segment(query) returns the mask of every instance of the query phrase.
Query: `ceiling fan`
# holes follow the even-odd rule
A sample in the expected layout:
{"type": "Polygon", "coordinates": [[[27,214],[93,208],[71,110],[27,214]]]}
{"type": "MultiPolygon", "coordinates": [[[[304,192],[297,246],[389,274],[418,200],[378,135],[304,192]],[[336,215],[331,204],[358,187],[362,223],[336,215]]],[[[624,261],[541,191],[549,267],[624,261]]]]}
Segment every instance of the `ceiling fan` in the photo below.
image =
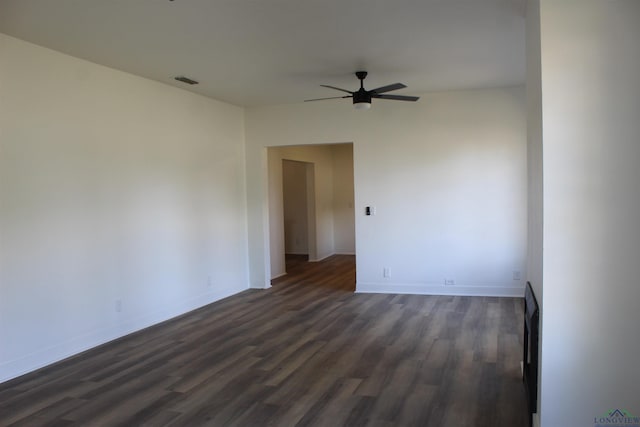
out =
{"type": "Polygon", "coordinates": [[[329,85],[321,85],[321,86],[337,90],[348,93],[349,95],[334,97],[320,98],[304,100],[306,102],[330,99],[349,98],[353,98],[353,104],[356,109],[369,109],[371,106],[371,102],[372,98],[406,101],[416,102],[419,98],[415,96],[393,95],[388,95],[384,93],[408,87],[401,83],[397,83],[384,86],[375,89],[369,90],[364,89],[363,85],[363,81],[366,77],[368,73],[365,71],[358,71],[354,73],[360,81],[360,89],[355,92],[329,85]]]}

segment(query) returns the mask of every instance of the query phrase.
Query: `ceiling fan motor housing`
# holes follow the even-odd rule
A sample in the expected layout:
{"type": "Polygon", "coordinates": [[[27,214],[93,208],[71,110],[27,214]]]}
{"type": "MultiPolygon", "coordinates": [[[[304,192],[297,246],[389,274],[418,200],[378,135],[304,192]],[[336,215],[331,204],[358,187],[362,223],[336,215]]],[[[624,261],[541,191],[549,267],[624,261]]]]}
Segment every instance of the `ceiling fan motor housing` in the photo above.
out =
{"type": "Polygon", "coordinates": [[[353,93],[353,104],[364,103],[371,103],[371,98],[372,100],[371,94],[370,92],[363,89],[359,89],[358,91],[354,92],[353,93]]]}

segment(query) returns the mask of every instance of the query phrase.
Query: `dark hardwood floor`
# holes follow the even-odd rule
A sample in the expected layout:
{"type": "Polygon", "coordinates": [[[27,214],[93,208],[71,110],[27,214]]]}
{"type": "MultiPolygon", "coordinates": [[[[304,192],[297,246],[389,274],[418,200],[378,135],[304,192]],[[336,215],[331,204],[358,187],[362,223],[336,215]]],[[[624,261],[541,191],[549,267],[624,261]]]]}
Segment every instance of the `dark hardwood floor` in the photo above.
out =
{"type": "Polygon", "coordinates": [[[354,294],[355,262],[352,256],[335,256],[318,263],[293,262],[287,275],[274,281],[270,290],[250,290],[0,385],[0,426],[113,426],[202,426],[432,426],[517,427],[526,425],[524,392],[520,377],[522,308],[520,299],[503,298],[354,294]]]}

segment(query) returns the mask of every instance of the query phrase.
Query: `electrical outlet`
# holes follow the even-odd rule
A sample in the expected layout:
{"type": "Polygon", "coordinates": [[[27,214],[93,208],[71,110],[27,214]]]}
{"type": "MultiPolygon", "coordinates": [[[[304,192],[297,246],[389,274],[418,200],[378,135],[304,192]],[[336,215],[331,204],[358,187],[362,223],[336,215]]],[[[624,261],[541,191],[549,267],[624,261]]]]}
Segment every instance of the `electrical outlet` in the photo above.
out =
{"type": "Polygon", "coordinates": [[[513,280],[517,280],[515,281],[521,280],[521,272],[519,271],[513,271],[513,280]]]}
{"type": "Polygon", "coordinates": [[[383,270],[383,277],[388,278],[390,277],[390,271],[389,267],[384,267],[383,270]]]}
{"type": "Polygon", "coordinates": [[[455,285],[455,280],[453,279],[445,279],[445,285],[450,286],[455,285]]]}
{"type": "Polygon", "coordinates": [[[120,299],[116,299],[115,304],[115,311],[118,312],[122,312],[122,300],[120,299]]]}
{"type": "Polygon", "coordinates": [[[212,287],[213,281],[212,282],[212,277],[210,276],[208,276],[207,281],[207,287],[212,287]]]}

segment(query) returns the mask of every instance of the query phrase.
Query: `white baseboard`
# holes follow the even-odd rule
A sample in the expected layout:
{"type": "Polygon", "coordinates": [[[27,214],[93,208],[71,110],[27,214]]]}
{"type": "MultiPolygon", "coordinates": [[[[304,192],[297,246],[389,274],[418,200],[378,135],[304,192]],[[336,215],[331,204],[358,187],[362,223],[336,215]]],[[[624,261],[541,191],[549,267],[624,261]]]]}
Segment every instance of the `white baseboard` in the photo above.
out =
{"type": "Polygon", "coordinates": [[[273,280],[283,276],[287,275],[287,272],[284,272],[277,274],[271,277],[271,280],[273,280]]]}
{"type": "Polygon", "coordinates": [[[311,258],[307,261],[312,262],[319,262],[324,260],[336,254],[332,253],[331,253],[322,256],[318,258],[312,259],[311,258]]]}
{"type": "Polygon", "coordinates": [[[345,252],[335,252],[333,253],[327,254],[319,258],[315,259],[309,259],[309,262],[319,262],[324,260],[332,256],[337,255],[348,255],[353,256],[357,255],[355,253],[345,252]]]}
{"type": "Polygon", "coordinates": [[[0,383],[4,382],[60,361],[85,351],[143,329],[184,314],[188,312],[243,291],[247,289],[234,287],[219,289],[174,304],[170,307],[164,307],[153,312],[127,319],[112,327],[99,329],[35,351],[18,358],[0,364],[0,383]]]}
{"type": "Polygon", "coordinates": [[[524,293],[524,287],[479,286],[448,286],[436,284],[412,284],[390,283],[377,283],[357,282],[356,287],[356,293],[373,293],[396,294],[435,295],[468,296],[514,297],[523,297],[524,293]]]}

